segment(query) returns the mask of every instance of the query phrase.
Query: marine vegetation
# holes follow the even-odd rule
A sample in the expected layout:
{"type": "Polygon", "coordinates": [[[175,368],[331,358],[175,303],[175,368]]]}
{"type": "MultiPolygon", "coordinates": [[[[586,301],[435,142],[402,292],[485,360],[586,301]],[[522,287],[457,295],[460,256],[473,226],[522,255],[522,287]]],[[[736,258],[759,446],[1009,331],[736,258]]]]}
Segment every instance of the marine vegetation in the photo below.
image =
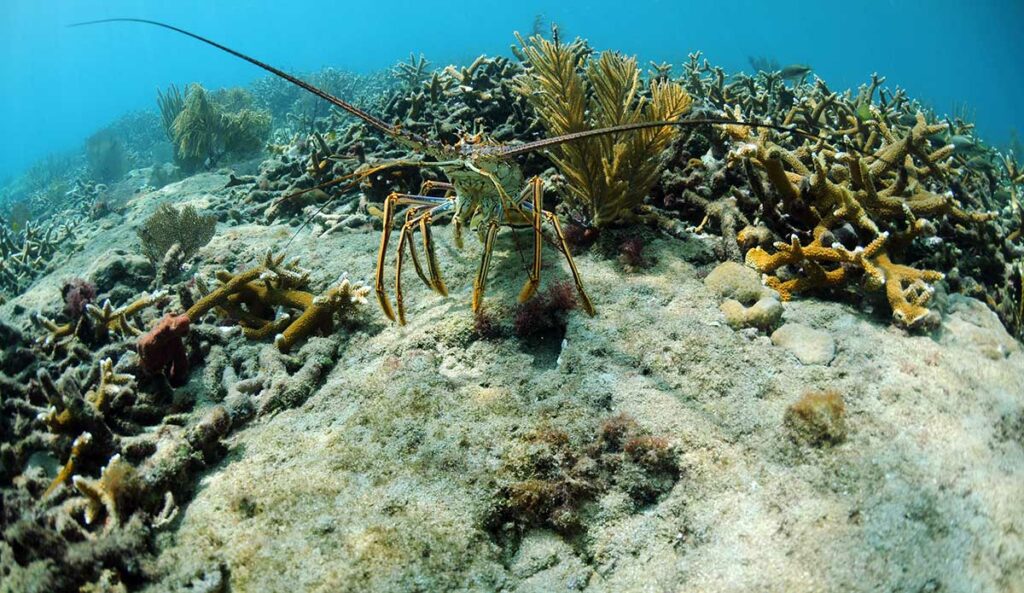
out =
{"type": "Polygon", "coordinates": [[[106,183],[118,180],[128,171],[130,164],[130,158],[121,139],[114,130],[108,128],[94,134],[86,142],[86,154],[89,172],[92,178],[96,181],[106,183]]]}
{"type": "Polygon", "coordinates": [[[139,238],[142,252],[158,269],[158,284],[175,276],[180,270],[182,265],[193,257],[200,248],[207,244],[214,235],[217,219],[213,214],[200,214],[192,204],[177,208],[163,202],[137,231],[139,238]]]}
{"type": "MultiPolygon", "coordinates": [[[[691,110],[692,98],[677,82],[653,79],[643,88],[636,59],[613,52],[603,52],[595,60],[586,44],[581,39],[569,44],[558,43],[536,35],[527,41],[518,36],[521,47],[519,53],[528,65],[525,73],[516,78],[518,90],[527,97],[540,116],[550,135],[559,136],[589,130],[630,124],[677,120],[691,110]]],[[[679,131],[671,127],[650,127],[639,131],[597,136],[552,147],[549,155],[567,179],[569,191],[565,198],[570,211],[579,212],[583,221],[597,227],[603,227],[629,218],[641,203],[657,179],[661,168],[660,155],[679,131]]]]}
{"type": "Polygon", "coordinates": [[[604,420],[586,443],[574,442],[565,431],[540,429],[530,432],[510,448],[497,472],[497,505],[488,521],[492,529],[507,537],[519,537],[526,528],[541,526],[571,537],[580,535],[582,518],[597,499],[611,490],[621,490],[634,505],[643,506],[653,502],[679,479],[678,455],[666,438],[649,434],[629,415],[619,414],[604,420]]]}
{"type": "Polygon", "coordinates": [[[198,84],[191,84],[183,100],[177,88],[172,85],[166,94],[158,91],[158,101],[165,130],[174,148],[175,161],[184,169],[189,172],[211,167],[226,158],[238,158],[258,152],[269,135],[271,122],[269,113],[250,108],[251,98],[243,91],[222,93],[219,101],[198,84]]]}

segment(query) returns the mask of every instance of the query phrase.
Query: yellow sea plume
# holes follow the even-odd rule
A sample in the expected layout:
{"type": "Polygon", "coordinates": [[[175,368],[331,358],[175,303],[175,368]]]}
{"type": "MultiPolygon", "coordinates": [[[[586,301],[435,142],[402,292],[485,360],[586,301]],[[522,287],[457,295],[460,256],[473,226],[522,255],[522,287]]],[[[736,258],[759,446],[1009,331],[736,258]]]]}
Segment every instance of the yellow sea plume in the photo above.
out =
{"type": "MultiPolygon", "coordinates": [[[[692,99],[679,84],[665,80],[651,80],[644,89],[636,59],[605,51],[595,59],[582,40],[567,44],[554,42],[537,35],[525,40],[517,34],[521,47],[519,54],[527,61],[527,72],[516,79],[517,89],[534,105],[550,136],[633,123],[676,120],[691,109],[692,99]]],[[[633,209],[640,204],[656,180],[661,167],[659,156],[679,131],[667,126],[589,138],[552,147],[551,157],[568,181],[569,194],[565,198],[571,208],[579,211],[595,226],[605,226],[628,217],[633,209]]]]}

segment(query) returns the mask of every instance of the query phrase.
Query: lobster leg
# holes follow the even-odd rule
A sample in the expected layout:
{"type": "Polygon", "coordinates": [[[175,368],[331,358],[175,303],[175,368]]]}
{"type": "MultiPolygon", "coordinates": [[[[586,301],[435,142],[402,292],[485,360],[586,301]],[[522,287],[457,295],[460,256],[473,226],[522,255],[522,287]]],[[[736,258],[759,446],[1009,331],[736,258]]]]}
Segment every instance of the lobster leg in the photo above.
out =
{"type": "Polygon", "coordinates": [[[565,257],[570,269],[580,299],[581,305],[585,312],[590,316],[595,316],[595,310],[593,305],[585,291],[578,270],[572,257],[571,252],[561,228],[556,215],[549,211],[541,210],[541,214],[551,222],[560,244],[561,250],[565,257]]]}
{"type": "Polygon", "coordinates": [[[532,204],[528,204],[526,208],[527,212],[532,214],[531,225],[534,237],[533,264],[531,269],[528,273],[528,279],[518,296],[518,302],[523,303],[533,296],[539,286],[542,262],[541,257],[543,237],[541,226],[542,220],[541,216],[542,200],[542,180],[538,177],[533,177],[526,189],[526,196],[520,201],[523,203],[532,196],[532,204]]]}
{"type": "MultiPolygon", "coordinates": [[[[419,218],[419,224],[423,240],[423,244],[426,255],[426,262],[427,270],[430,276],[430,285],[436,292],[442,296],[447,296],[448,294],[446,286],[440,274],[430,228],[430,224],[433,213],[443,207],[439,206],[429,211],[419,218]]],[[[442,206],[447,207],[448,203],[442,206]]]]}
{"type": "MultiPolygon", "coordinates": [[[[412,233],[417,225],[423,226],[428,223],[433,214],[443,212],[451,207],[451,201],[428,209],[424,212],[416,211],[417,216],[407,216],[407,220],[401,230],[396,261],[396,273],[395,288],[398,324],[405,325],[404,300],[401,285],[401,277],[404,247],[407,242],[417,272],[427,285],[436,290],[438,289],[429,282],[424,276],[418,262],[413,244],[412,233]]],[[[436,261],[433,254],[433,246],[425,237],[424,241],[428,246],[428,262],[433,261],[433,265],[436,270],[436,261]]]]}
{"type": "Polygon", "coordinates": [[[402,256],[402,249],[403,245],[408,244],[409,252],[416,272],[420,279],[429,287],[433,289],[431,282],[425,274],[419,260],[415,247],[415,243],[411,236],[414,231],[416,223],[414,219],[423,213],[426,207],[421,206],[411,208],[407,211],[405,223],[402,229],[399,240],[398,253],[399,261],[402,256]]]}
{"type": "Polygon", "coordinates": [[[496,237],[499,227],[498,222],[492,221],[489,225],[483,247],[482,258],[474,284],[472,299],[472,309],[474,313],[479,312],[482,302],[483,295],[485,291],[488,271],[496,237]]]}
{"type": "Polygon", "coordinates": [[[444,190],[444,196],[448,197],[450,192],[454,192],[455,188],[453,184],[447,182],[443,182],[432,180],[426,180],[421,185],[419,193],[422,195],[429,195],[429,192],[435,190],[444,190]]]}
{"type": "Polygon", "coordinates": [[[450,202],[450,199],[408,194],[392,193],[384,200],[383,221],[383,228],[380,247],[377,259],[375,278],[375,292],[379,303],[385,315],[392,321],[397,320],[386,293],[384,285],[384,263],[394,220],[395,210],[398,205],[436,206],[450,202]]]}

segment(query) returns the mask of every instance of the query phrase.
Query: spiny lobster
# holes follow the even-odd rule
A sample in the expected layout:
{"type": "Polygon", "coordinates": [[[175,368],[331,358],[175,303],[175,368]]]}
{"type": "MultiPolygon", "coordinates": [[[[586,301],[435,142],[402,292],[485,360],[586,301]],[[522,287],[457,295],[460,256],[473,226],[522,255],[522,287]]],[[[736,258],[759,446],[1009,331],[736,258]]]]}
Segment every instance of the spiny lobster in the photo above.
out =
{"type": "Polygon", "coordinates": [[[345,101],[268,64],[202,36],[171,25],[146,19],[116,18],[77,23],[71,27],[114,22],[129,22],[149,24],[185,35],[242,59],[319,97],[359,119],[407,148],[437,160],[430,162],[415,160],[392,161],[334,180],[330,183],[362,178],[387,168],[402,166],[440,168],[449,182],[426,181],[418,194],[391,193],[385,200],[383,210],[383,227],[375,274],[375,291],[384,315],[404,325],[405,317],[401,280],[404,248],[408,247],[410,258],[418,275],[428,287],[443,296],[447,296],[447,289],[439,271],[430,229],[431,222],[440,217],[451,215],[455,229],[456,246],[462,248],[461,227],[467,220],[483,242],[482,258],[476,274],[472,296],[472,310],[477,313],[481,307],[496,236],[501,226],[530,227],[533,235],[532,267],[517,300],[524,302],[536,292],[540,282],[543,222],[549,223],[557,238],[556,246],[566,258],[583,310],[592,317],[596,310],[587,294],[556,215],[542,208],[542,180],[537,176],[526,182],[522,169],[511,159],[520,155],[587,138],[668,126],[728,125],[771,129],[823,141],[823,137],[788,126],[715,118],[635,123],[577,132],[515,145],[487,143],[465,138],[454,145],[447,145],[386,122],[345,101]],[[395,285],[397,316],[386,293],[384,280],[385,258],[398,206],[409,206],[399,233],[395,285]],[[426,273],[414,247],[414,233],[418,229],[422,236],[426,273]]]}

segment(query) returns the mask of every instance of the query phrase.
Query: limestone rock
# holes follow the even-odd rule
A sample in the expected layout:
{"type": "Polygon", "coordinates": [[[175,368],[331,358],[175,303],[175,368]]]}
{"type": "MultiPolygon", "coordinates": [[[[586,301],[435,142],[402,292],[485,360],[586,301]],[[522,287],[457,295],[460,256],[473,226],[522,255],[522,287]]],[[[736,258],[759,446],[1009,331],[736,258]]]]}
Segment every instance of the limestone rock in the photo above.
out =
{"type": "Polygon", "coordinates": [[[802,364],[807,365],[819,364],[826,365],[830,363],[835,355],[835,342],[829,333],[797,323],[787,323],[771,334],[772,343],[793,353],[802,364]]]}
{"type": "Polygon", "coordinates": [[[704,283],[709,290],[721,297],[734,299],[744,305],[750,305],[762,298],[768,290],[761,283],[757,272],[739,263],[728,261],[719,265],[705,278],[704,283]]]}

